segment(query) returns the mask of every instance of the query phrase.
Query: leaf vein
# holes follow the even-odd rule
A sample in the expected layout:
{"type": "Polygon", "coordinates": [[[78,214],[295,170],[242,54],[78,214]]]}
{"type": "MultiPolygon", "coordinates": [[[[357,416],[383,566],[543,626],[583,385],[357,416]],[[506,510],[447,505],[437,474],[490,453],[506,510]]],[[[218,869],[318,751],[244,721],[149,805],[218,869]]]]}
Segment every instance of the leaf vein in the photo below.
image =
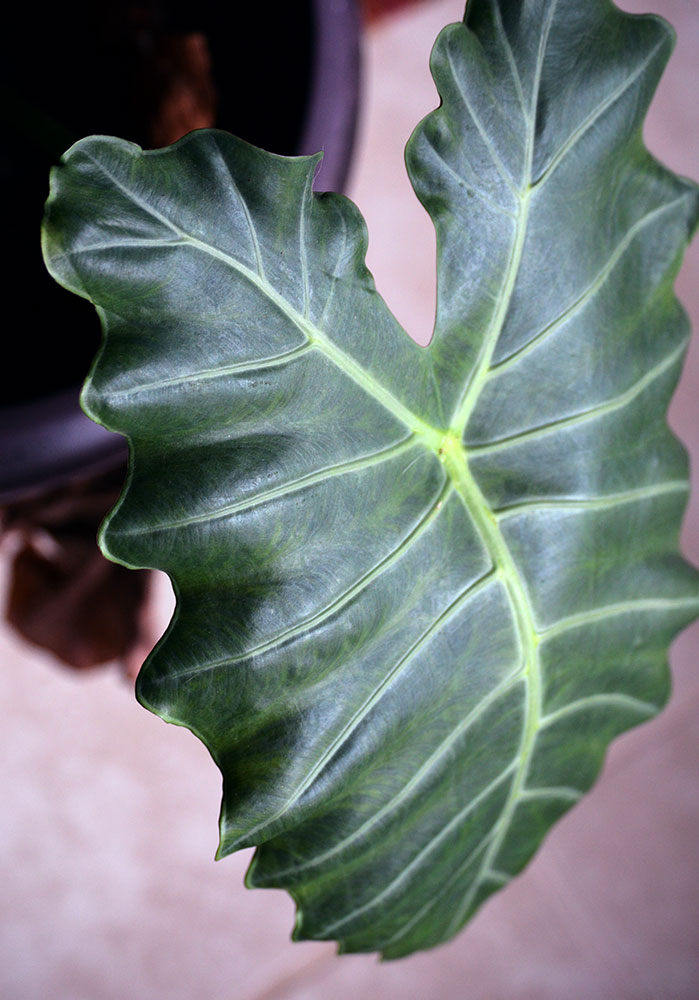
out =
{"type": "Polygon", "coordinates": [[[398,443],[366,456],[328,467],[253,496],[216,509],[176,520],[143,527],[137,527],[119,532],[120,537],[128,537],[181,528],[195,524],[212,523],[237,513],[242,513],[267,502],[299,491],[303,489],[352,472],[359,471],[390,460],[409,448],[417,447],[413,434],[398,443]]]}
{"type": "Polygon", "coordinates": [[[602,510],[633,502],[677,492],[688,492],[689,486],[688,481],[666,481],[665,482],[595,498],[571,497],[526,501],[502,508],[496,508],[495,512],[498,520],[525,513],[549,510],[582,509],[602,510]]]}
{"type": "Polygon", "coordinates": [[[303,314],[304,320],[309,321],[310,315],[310,292],[308,259],[306,245],[306,218],[307,206],[312,196],[309,189],[312,182],[312,173],[308,173],[301,202],[299,228],[299,256],[303,294],[303,314]]]}
{"type": "Polygon", "coordinates": [[[613,250],[607,261],[579,296],[566,307],[537,334],[514,352],[490,367],[485,380],[489,380],[498,376],[515,364],[546,340],[562,326],[581,311],[602,287],[639,232],[658,217],[686,200],[684,195],[653,210],[635,222],[613,250]]]}
{"type": "Polygon", "coordinates": [[[470,191],[482,202],[492,209],[516,221],[516,214],[489,196],[475,181],[476,176],[472,166],[464,156],[464,164],[468,167],[470,176],[466,178],[461,176],[432,145],[433,154],[439,163],[440,169],[446,170],[456,181],[459,188],[466,187],[470,191]]]}
{"type": "Polygon", "coordinates": [[[447,876],[445,885],[437,892],[432,894],[431,898],[410,918],[405,923],[402,927],[389,938],[384,940],[376,948],[382,951],[406,935],[439,901],[447,891],[451,888],[462,872],[468,868],[481,851],[486,849],[495,835],[496,828],[495,824],[458,867],[454,872],[450,872],[447,876]]]}
{"type": "Polygon", "coordinates": [[[515,184],[507,171],[488,134],[467,96],[453,62],[451,50],[446,45],[446,55],[452,78],[456,86],[464,106],[470,116],[497,171],[506,185],[516,197],[518,193],[515,184]]]}
{"type": "MultiPolygon", "coordinates": [[[[290,874],[294,874],[316,866],[343,850],[396,810],[435,768],[449,751],[456,741],[472,728],[488,709],[520,679],[522,670],[516,670],[497,685],[450,732],[412,777],[395,796],[350,835],[327,851],[291,868],[273,874],[275,879],[290,874]]],[[[501,783],[515,767],[517,762],[513,760],[509,766],[502,771],[483,788],[471,802],[472,809],[501,783]]]]}
{"type": "Polygon", "coordinates": [[[578,789],[567,786],[543,786],[545,787],[523,788],[519,794],[520,801],[533,800],[544,798],[558,798],[567,800],[573,802],[579,801],[582,797],[584,792],[578,789]]]}
{"type": "Polygon", "coordinates": [[[538,630],[542,642],[576,628],[587,625],[594,625],[607,618],[625,614],[643,611],[654,612],[661,612],[684,608],[695,608],[699,613],[699,594],[695,597],[665,598],[640,598],[629,601],[619,602],[562,618],[550,625],[538,630]]]}
{"type": "Polygon", "coordinates": [[[655,715],[659,710],[659,706],[636,698],[621,692],[602,692],[581,698],[566,704],[560,708],[542,716],[541,721],[542,728],[552,725],[562,718],[590,707],[601,706],[615,706],[629,709],[644,715],[655,715]]]}
{"type": "Polygon", "coordinates": [[[252,362],[248,361],[193,372],[187,375],[183,375],[140,384],[132,387],[112,391],[108,394],[110,400],[125,397],[132,398],[138,394],[150,391],[163,389],[182,384],[212,380],[230,375],[236,375],[252,373],[256,371],[283,365],[299,357],[313,349],[313,344],[306,342],[297,347],[284,353],[252,362]]]}
{"type": "Polygon", "coordinates": [[[573,132],[551,159],[548,165],[534,183],[536,187],[540,186],[548,179],[577,143],[609,107],[616,103],[641,75],[652,61],[658,52],[665,44],[665,38],[653,48],[649,54],[631,75],[603,101],[599,103],[573,132]]]}
{"type": "MultiPolygon", "coordinates": [[[[448,621],[461,611],[464,606],[490,584],[496,573],[491,569],[468,586],[435,620],[422,634],[404,655],[388,672],[333,741],[287,801],[264,825],[275,822],[291,809],[332,760],[387,691],[392,683],[421,650],[448,621]]],[[[467,718],[467,725],[462,721],[452,732],[429,759],[431,767],[436,763],[458,735],[462,735],[488,707],[493,699],[491,692],[467,718]]],[[[397,798],[398,802],[408,793],[405,785],[397,798]]],[[[506,690],[514,680],[511,676],[502,688],[506,690]]],[[[337,844],[331,852],[327,852],[323,857],[338,851],[337,844]]],[[[261,827],[256,827],[248,836],[258,831],[261,827]]],[[[495,690],[501,695],[502,691],[499,685],[495,690]]],[[[424,773],[423,767],[417,773],[424,773]]],[[[312,866],[307,863],[304,868],[312,866]]],[[[386,814],[385,808],[381,813],[386,814]]]]}
{"type": "Polygon", "coordinates": [[[500,5],[496,0],[490,0],[497,29],[502,41],[503,46],[510,69],[520,105],[526,122],[530,121],[529,115],[523,90],[521,78],[516,63],[510,42],[504,27],[500,5]]]}
{"type": "Polygon", "coordinates": [[[647,386],[660,377],[682,357],[686,348],[685,340],[669,355],[647,372],[630,387],[619,395],[573,415],[557,419],[516,434],[493,440],[484,445],[473,445],[468,448],[470,454],[481,456],[503,448],[544,437],[561,429],[585,423],[621,409],[634,400],[647,386]]]}
{"type": "MultiPolygon", "coordinates": [[[[368,901],[324,928],[318,937],[325,938],[331,935],[340,927],[373,908],[387,898],[423,865],[426,859],[453,830],[459,826],[478,805],[500,784],[513,768],[512,765],[501,773],[496,783],[491,782],[489,788],[480,793],[452,818],[418,853],[401,871],[397,877],[368,901]]],[[[482,847],[484,841],[480,841],[463,864],[467,865],[469,861],[482,847]]]]}
{"type": "Polygon", "coordinates": [[[228,179],[237,198],[244,215],[251,239],[258,273],[262,280],[266,280],[261,250],[255,226],[247,202],[243,196],[235,179],[229,165],[226,161],[215,138],[214,137],[213,143],[219,162],[223,165],[224,171],[228,179]]]}
{"type": "Polygon", "coordinates": [[[181,238],[190,238],[184,231],[164,215],[130,189],[98,160],[90,153],[83,149],[83,153],[90,162],[111,181],[124,196],[148,215],[160,222],[181,238]]]}
{"type": "Polygon", "coordinates": [[[414,527],[388,555],[323,609],[293,626],[285,630],[275,637],[252,648],[243,653],[207,662],[173,673],[178,679],[227,666],[264,654],[309,631],[329,618],[352,600],[398,561],[426,531],[439,514],[453,488],[447,480],[436,500],[432,500],[414,527]]]}

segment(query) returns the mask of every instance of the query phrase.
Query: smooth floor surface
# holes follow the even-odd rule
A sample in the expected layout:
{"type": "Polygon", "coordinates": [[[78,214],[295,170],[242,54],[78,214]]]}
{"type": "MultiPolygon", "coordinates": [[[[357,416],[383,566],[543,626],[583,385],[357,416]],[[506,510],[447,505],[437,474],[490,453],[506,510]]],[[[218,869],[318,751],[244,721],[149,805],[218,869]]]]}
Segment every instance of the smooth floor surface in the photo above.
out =
{"type": "MultiPolygon", "coordinates": [[[[381,964],[373,956],[336,956],[332,945],[289,942],[294,906],[281,891],[246,891],[241,884],[249,853],[214,864],[220,779],[204,748],[187,731],[166,725],[137,706],[115,667],[75,677],[0,628],[0,695],[2,703],[0,833],[0,996],[5,1000],[352,1000],[621,1000],[694,1000],[699,994],[698,826],[697,749],[699,742],[699,625],[685,632],[673,647],[674,695],[663,715],[616,741],[595,790],[555,828],[529,869],[483,908],[470,927],[448,946],[403,961],[381,964]]],[[[370,264],[391,306],[418,340],[428,339],[434,305],[433,236],[402,172],[402,147],[414,123],[436,103],[426,59],[439,27],[461,15],[460,0],[427,0],[375,26],[366,41],[363,121],[351,192],[370,223],[370,264]]],[[[694,0],[648,0],[678,28],[679,44],[651,115],[646,140],[660,158],[682,173],[699,176],[699,104],[695,69],[699,41],[699,7],[694,0]]],[[[699,565],[699,338],[695,338],[681,385],[671,408],[671,424],[693,452],[694,498],[683,527],[683,549],[699,565]]],[[[699,330],[699,249],[695,246],[677,287],[699,330]]],[[[161,587],[160,614],[166,618],[170,599],[161,587]]],[[[623,6],[639,11],[647,5],[628,0],[623,6]]]]}

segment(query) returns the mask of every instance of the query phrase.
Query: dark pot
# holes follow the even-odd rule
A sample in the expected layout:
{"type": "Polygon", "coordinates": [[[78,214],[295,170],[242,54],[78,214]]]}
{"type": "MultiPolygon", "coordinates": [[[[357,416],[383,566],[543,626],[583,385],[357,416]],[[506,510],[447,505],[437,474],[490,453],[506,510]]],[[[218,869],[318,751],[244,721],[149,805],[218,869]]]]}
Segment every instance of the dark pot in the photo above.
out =
{"type": "Polygon", "coordinates": [[[208,0],[192,5],[164,0],[119,1],[104,8],[84,1],[70,5],[68,24],[65,7],[44,16],[38,26],[33,9],[15,10],[6,29],[7,55],[0,73],[5,122],[0,168],[8,201],[5,236],[14,250],[6,287],[15,298],[7,319],[8,338],[20,355],[7,364],[0,421],[0,504],[16,501],[80,476],[98,473],[125,460],[125,442],[85,418],[78,406],[79,387],[100,342],[99,326],[92,306],[59,288],[46,273],[40,256],[38,232],[50,167],[73,141],[91,133],[119,135],[148,148],[167,144],[194,127],[219,126],[271,151],[286,154],[325,152],[317,188],[341,191],[350,161],[358,101],[358,16],[355,0],[298,0],[294,3],[230,5],[208,0]]]}

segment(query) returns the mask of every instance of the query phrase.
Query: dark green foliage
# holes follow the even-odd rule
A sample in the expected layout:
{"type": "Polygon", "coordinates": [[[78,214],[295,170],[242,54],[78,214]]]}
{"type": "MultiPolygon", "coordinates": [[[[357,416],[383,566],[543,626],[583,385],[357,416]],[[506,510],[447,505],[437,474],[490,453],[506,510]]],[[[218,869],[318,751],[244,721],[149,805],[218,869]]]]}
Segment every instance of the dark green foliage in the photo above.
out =
{"type": "Polygon", "coordinates": [[[283,160],[219,132],[196,132],[167,150],[145,153],[127,142],[96,137],[76,144],[54,174],[45,232],[45,258],[56,279],[98,305],[106,337],[82,397],[89,415],[130,438],[132,456],[128,486],[102,532],[104,552],[126,565],[158,567],[171,575],[179,601],[173,623],[139,678],[139,698],[163,718],[188,726],[207,744],[224,775],[220,854],[260,844],[248,876],[250,886],[285,886],[299,903],[296,937],[336,938],[345,951],[379,950],[393,958],[449,939],[485,898],[524,866],[552,823],[594,782],[609,739],[654,714],[667,695],[667,645],[699,608],[697,576],[678,556],[678,530],[688,487],[685,455],[663,422],[689,333],[671,286],[698,210],[697,190],[656,163],[641,145],[642,118],[672,44],[669,28],[657,19],[624,16],[605,0],[472,0],[465,24],[446,27],[435,45],[432,68],[444,103],[419,125],[407,148],[410,176],[437,229],[439,304],[430,348],[417,348],[390,315],[364,265],[366,232],[356,208],[341,196],[311,194],[317,158],[283,160]]]}

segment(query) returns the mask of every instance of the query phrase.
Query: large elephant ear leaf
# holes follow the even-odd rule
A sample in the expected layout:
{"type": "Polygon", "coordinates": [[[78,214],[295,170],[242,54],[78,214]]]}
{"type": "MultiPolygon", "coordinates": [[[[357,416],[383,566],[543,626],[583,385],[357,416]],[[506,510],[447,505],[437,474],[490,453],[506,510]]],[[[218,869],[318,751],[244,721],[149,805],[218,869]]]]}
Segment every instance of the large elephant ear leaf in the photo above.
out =
{"type": "Polygon", "coordinates": [[[299,906],[295,936],[338,940],[345,951],[379,950],[393,958],[446,940],[528,861],[549,828],[594,781],[610,739],[654,714],[667,696],[667,644],[699,609],[698,577],[678,556],[678,531],[687,493],[686,459],[663,420],[689,334],[671,285],[699,209],[696,188],[653,161],[641,142],[642,119],[673,40],[661,20],[623,15],[606,0],[470,0],[465,23],[447,27],[434,46],[433,71],[443,103],[419,125],[407,148],[410,177],[438,230],[438,308],[433,342],[424,350],[407,337],[382,301],[364,264],[366,236],[357,208],[341,196],[312,194],[317,158],[277,158],[218,131],[196,132],[169,149],[147,152],[117,139],[91,138],[74,145],[54,173],[44,234],[45,260],[59,282],[96,303],[105,339],[82,396],[87,413],[129,439],[131,454],[127,487],[101,533],[104,552],[125,565],[157,567],[171,575],[178,598],[174,622],[138,678],[142,704],[201,737],[224,775],[220,855],[258,844],[247,882],[288,888],[299,906]]]}

